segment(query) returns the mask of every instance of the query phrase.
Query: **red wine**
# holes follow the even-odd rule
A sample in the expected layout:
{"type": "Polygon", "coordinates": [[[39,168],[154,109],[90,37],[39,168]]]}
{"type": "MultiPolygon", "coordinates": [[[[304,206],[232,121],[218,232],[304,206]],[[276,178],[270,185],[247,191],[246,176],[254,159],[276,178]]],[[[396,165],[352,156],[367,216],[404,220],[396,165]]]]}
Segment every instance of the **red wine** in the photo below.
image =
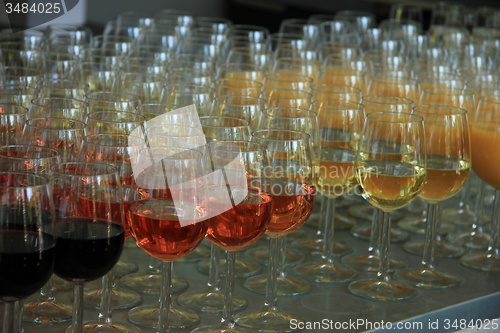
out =
{"type": "Polygon", "coordinates": [[[119,197],[117,188],[106,187],[105,190],[100,189],[97,187],[90,188],[84,189],[78,193],[78,216],[95,218],[114,222],[123,225],[125,232],[125,238],[130,237],[130,230],[124,214],[126,209],[128,210],[129,203],[123,203],[124,209],[123,211],[119,197]]]}
{"type": "MultiPolygon", "coordinates": [[[[215,209],[215,212],[223,212],[209,219],[208,222],[207,238],[217,245],[227,250],[233,251],[247,246],[257,240],[265,231],[269,224],[271,218],[272,206],[271,196],[253,188],[248,188],[248,193],[244,200],[233,207],[230,203],[218,202],[213,196],[209,201],[209,206],[211,210],[215,209]]],[[[231,188],[234,191],[239,189],[231,188]]]]}
{"type": "Polygon", "coordinates": [[[312,212],[315,202],[316,191],[313,185],[302,183],[287,179],[273,178],[272,189],[273,211],[270,223],[265,233],[272,237],[276,237],[288,234],[300,228],[307,220],[312,212]]]}
{"type": "Polygon", "coordinates": [[[53,236],[44,233],[40,234],[34,231],[10,230],[0,230],[0,300],[5,301],[15,301],[26,297],[36,292],[48,281],[52,274],[54,269],[54,258],[55,240],[53,236]],[[43,244],[43,248],[40,248],[40,244],[43,244]]]}
{"type": "Polygon", "coordinates": [[[144,199],[135,201],[130,205],[131,221],[131,228],[132,234],[138,246],[146,252],[156,258],[165,261],[171,261],[181,257],[191,252],[201,241],[204,237],[207,229],[206,219],[207,213],[191,204],[183,210],[175,208],[173,202],[168,200],[144,199]],[[189,220],[185,226],[181,226],[178,215],[184,213],[189,215],[189,220]]]}
{"type": "Polygon", "coordinates": [[[115,223],[87,218],[70,218],[60,219],[56,221],[56,236],[57,244],[55,248],[55,266],[54,270],[55,274],[64,279],[69,281],[82,283],[94,280],[103,276],[111,270],[119,259],[122,252],[124,241],[124,230],[122,226],[115,223]]]}

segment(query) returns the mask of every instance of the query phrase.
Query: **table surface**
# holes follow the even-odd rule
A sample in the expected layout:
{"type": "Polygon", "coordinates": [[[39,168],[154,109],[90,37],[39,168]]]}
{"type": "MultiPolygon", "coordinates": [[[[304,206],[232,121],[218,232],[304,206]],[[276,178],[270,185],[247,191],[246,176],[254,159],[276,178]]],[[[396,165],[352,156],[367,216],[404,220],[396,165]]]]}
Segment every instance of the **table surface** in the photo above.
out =
{"type": "MultiPolygon", "coordinates": [[[[410,323],[421,322],[425,331],[430,322],[439,321],[439,330],[432,330],[439,332],[453,332],[459,329],[446,329],[444,320],[465,319],[490,319],[500,317],[500,308],[496,305],[500,300],[500,273],[478,271],[462,266],[457,259],[435,259],[435,268],[462,277],[462,284],[454,288],[442,290],[418,290],[417,297],[409,300],[393,302],[382,302],[366,300],[348,293],[348,284],[314,284],[311,292],[301,296],[279,298],[279,305],[282,310],[294,314],[299,314],[307,322],[317,322],[325,319],[333,324],[361,320],[375,324],[389,321],[394,323],[406,320],[410,323]]],[[[194,263],[175,263],[173,272],[189,281],[189,291],[206,289],[207,276],[197,271],[194,263]]],[[[244,278],[236,278],[236,293],[248,300],[248,307],[243,311],[258,311],[263,307],[264,297],[243,288],[244,278]]],[[[404,252],[402,243],[391,243],[391,258],[402,260],[407,267],[419,267],[421,257],[404,252]]],[[[365,253],[369,242],[353,237],[347,230],[335,231],[335,241],[342,241],[352,246],[357,254],[365,253]]],[[[125,248],[122,260],[135,262],[139,267],[139,272],[145,272],[149,260],[147,255],[138,248],[125,248]]],[[[64,323],[52,326],[39,326],[25,323],[25,333],[38,332],[64,332],[69,324],[64,323]]],[[[201,321],[198,326],[217,324],[221,315],[201,315],[201,321]]],[[[117,322],[127,322],[126,315],[128,310],[113,311],[113,320],[117,322]]],[[[58,300],[70,302],[71,290],[55,292],[58,300]]],[[[371,331],[370,326],[362,325],[339,331],[344,332],[354,332],[371,331]]],[[[154,304],[158,302],[158,295],[143,295],[143,304],[154,304]]],[[[85,320],[97,320],[97,311],[85,309],[85,320]]],[[[315,235],[315,230],[306,224],[301,229],[311,237],[315,235]]],[[[171,332],[188,332],[197,326],[171,330],[171,332]]],[[[373,273],[359,273],[360,278],[374,276],[373,273]]],[[[423,238],[423,235],[411,234],[411,239],[423,238]]],[[[348,214],[346,208],[339,208],[338,213],[348,214]]],[[[293,267],[287,267],[287,274],[293,274],[293,267]]],[[[156,331],[152,329],[141,328],[144,333],[156,331]]],[[[366,220],[357,219],[358,223],[370,223],[366,220]]],[[[267,240],[261,239],[259,243],[266,246],[267,240]]],[[[308,256],[306,260],[318,260],[313,256],[308,256]]],[[[306,330],[302,332],[316,332],[319,330],[306,330]]],[[[237,255],[244,256],[244,252],[237,255]]],[[[263,273],[268,272],[265,267],[263,273]]],[[[174,295],[174,302],[178,295],[174,295]]]]}

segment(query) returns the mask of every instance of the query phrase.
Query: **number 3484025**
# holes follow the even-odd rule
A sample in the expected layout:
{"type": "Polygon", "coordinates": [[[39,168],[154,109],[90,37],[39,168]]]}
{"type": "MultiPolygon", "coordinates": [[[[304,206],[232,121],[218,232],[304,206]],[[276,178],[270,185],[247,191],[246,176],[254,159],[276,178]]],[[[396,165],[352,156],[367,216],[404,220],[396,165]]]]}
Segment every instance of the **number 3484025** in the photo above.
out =
{"type": "Polygon", "coordinates": [[[18,3],[14,4],[10,3],[5,3],[6,12],[7,14],[14,13],[22,13],[26,14],[31,12],[32,13],[51,14],[55,14],[60,13],[61,10],[60,3],[35,3],[31,5],[27,3],[18,3]]]}

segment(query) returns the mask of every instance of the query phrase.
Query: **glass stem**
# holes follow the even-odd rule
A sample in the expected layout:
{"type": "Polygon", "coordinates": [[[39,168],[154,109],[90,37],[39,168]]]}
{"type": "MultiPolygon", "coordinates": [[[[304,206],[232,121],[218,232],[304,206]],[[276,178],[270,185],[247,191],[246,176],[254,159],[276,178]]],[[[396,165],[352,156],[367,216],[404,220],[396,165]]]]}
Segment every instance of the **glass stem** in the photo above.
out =
{"type": "Polygon", "coordinates": [[[465,187],[461,193],[459,204],[459,208],[466,209],[467,209],[467,202],[469,198],[470,194],[470,187],[471,182],[469,181],[468,181],[465,186],[465,187]]]}
{"type": "Polygon", "coordinates": [[[220,291],[220,275],[219,271],[220,265],[220,260],[221,248],[213,243],[211,245],[210,262],[208,288],[215,291],[220,291]]]}
{"type": "Polygon", "coordinates": [[[3,332],[6,333],[15,333],[15,327],[16,325],[14,316],[15,314],[15,302],[5,302],[4,307],[4,311],[3,332]]]}
{"type": "Polygon", "coordinates": [[[381,231],[381,236],[380,241],[381,239],[380,256],[380,260],[378,276],[381,279],[385,281],[389,281],[389,260],[390,238],[391,223],[390,218],[390,212],[383,212],[383,221],[381,231]]]}
{"type": "Polygon", "coordinates": [[[278,246],[279,250],[278,261],[278,269],[277,267],[278,273],[278,278],[284,279],[286,278],[285,274],[286,260],[287,240],[286,235],[285,235],[278,238],[279,242],[278,246]]]}
{"type": "Polygon", "coordinates": [[[425,243],[422,262],[422,266],[426,269],[432,270],[433,268],[434,255],[435,243],[436,225],[439,205],[430,203],[429,202],[427,211],[428,211],[426,227],[425,234],[425,243]]]}
{"type": "Polygon", "coordinates": [[[270,241],[269,257],[268,270],[268,277],[266,293],[265,307],[270,311],[278,311],[277,296],[277,276],[278,274],[277,269],[277,265],[279,250],[278,243],[279,245],[279,238],[271,238],[270,241]]]}
{"type": "Polygon", "coordinates": [[[75,284],[73,293],[74,293],[73,297],[72,320],[71,333],[83,333],[83,291],[84,289],[83,284],[75,284]]]}
{"type": "Polygon", "coordinates": [[[323,246],[323,259],[327,260],[328,262],[333,263],[334,259],[334,243],[335,209],[336,209],[335,204],[336,198],[327,198],[327,205],[326,218],[324,223],[323,246]]]}
{"type": "Polygon", "coordinates": [[[101,296],[100,311],[98,317],[100,321],[111,325],[112,318],[111,317],[111,303],[113,284],[113,270],[112,270],[102,278],[102,289],[101,296]]]}
{"type": "Polygon", "coordinates": [[[159,322],[159,328],[158,333],[167,333],[169,330],[169,320],[171,301],[171,286],[172,266],[172,262],[162,262],[162,279],[160,287],[160,299],[159,322]]]}
{"type": "Polygon", "coordinates": [[[500,228],[500,216],[499,212],[500,206],[500,190],[495,190],[495,197],[493,215],[493,220],[491,228],[491,236],[490,243],[488,247],[488,253],[494,255],[498,255],[499,251],[498,250],[498,244],[500,228]]]}
{"type": "Polygon", "coordinates": [[[15,302],[15,310],[14,308],[15,314],[14,313],[16,319],[17,318],[16,328],[16,332],[23,333],[24,331],[24,324],[23,320],[24,310],[24,300],[20,300],[15,302]]]}
{"type": "Polygon", "coordinates": [[[443,239],[440,232],[441,231],[442,217],[442,202],[440,202],[436,204],[437,207],[434,216],[435,222],[436,220],[435,225],[434,240],[439,242],[443,241],[443,239]]]}
{"type": "Polygon", "coordinates": [[[471,235],[478,231],[479,231],[479,226],[482,225],[484,207],[485,187],[486,184],[480,179],[478,179],[477,190],[475,206],[475,212],[474,216],[475,216],[472,226],[471,235]]]}
{"type": "Polygon", "coordinates": [[[53,275],[49,280],[40,290],[40,299],[43,301],[52,301],[54,300],[53,291],[53,275]]]}
{"type": "Polygon", "coordinates": [[[150,261],[148,267],[148,272],[152,274],[156,274],[161,273],[161,263],[162,263],[159,259],[153,258],[155,257],[150,256],[150,261]]]}
{"type": "Polygon", "coordinates": [[[379,256],[380,254],[380,243],[379,222],[379,214],[380,210],[379,209],[374,207],[373,211],[371,227],[370,243],[369,245],[368,252],[372,253],[375,255],[379,256]]]}
{"type": "Polygon", "coordinates": [[[236,251],[227,251],[226,258],[226,284],[224,292],[224,301],[223,316],[221,320],[221,326],[232,330],[235,326],[234,315],[234,307],[233,303],[234,295],[235,272],[236,251]]]}
{"type": "Polygon", "coordinates": [[[327,204],[326,202],[327,198],[323,196],[322,197],[322,202],[320,208],[320,215],[318,221],[318,227],[317,234],[318,238],[322,238],[323,231],[324,227],[325,219],[326,221],[327,204]]]}

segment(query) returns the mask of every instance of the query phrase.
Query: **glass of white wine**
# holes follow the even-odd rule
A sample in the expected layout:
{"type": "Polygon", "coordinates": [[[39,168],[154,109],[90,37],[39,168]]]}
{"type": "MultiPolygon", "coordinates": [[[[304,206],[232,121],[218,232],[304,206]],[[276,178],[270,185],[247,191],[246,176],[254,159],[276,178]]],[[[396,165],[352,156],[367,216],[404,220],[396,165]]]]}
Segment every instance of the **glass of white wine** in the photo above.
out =
{"type": "Polygon", "coordinates": [[[351,293],[366,298],[383,301],[407,299],[416,296],[416,290],[402,282],[393,280],[389,273],[390,216],[392,212],[405,206],[419,195],[424,186],[426,175],[426,153],[424,123],[422,117],[403,113],[378,112],[367,115],[360,139],[356,159],[357,178],[364,191],[363,196],[367,201],[384,212],[381,234],[381,256],[379,270],[376,277],[358,280],[350,284],[348,289],[351,293]],[[393,154],[395,145],[407,147],[400,156],[393,154]]]}

